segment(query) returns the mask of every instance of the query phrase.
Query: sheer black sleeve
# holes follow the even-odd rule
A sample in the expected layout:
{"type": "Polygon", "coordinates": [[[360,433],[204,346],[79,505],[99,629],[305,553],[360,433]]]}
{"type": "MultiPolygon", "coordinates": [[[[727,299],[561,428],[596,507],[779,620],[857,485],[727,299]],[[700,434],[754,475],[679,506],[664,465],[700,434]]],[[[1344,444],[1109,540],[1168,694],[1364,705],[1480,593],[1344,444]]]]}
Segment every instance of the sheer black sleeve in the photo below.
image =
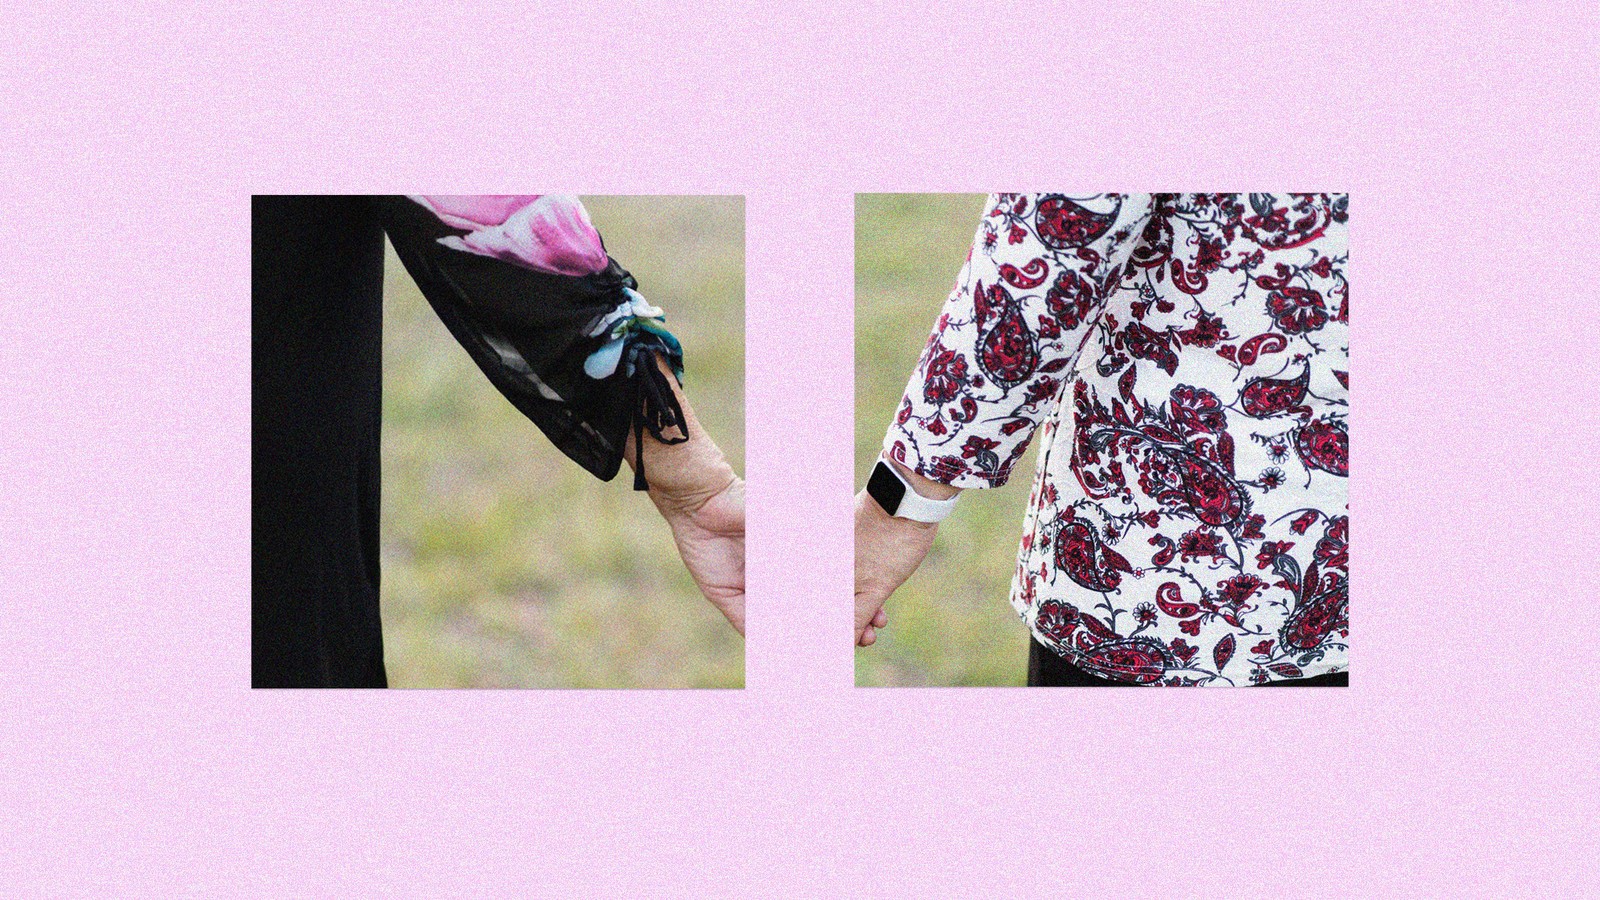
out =
{"type": "MultiPolygon", "coordinates": [[[[645,432],[665,444],[688,440],[684,418],[672,384],[655,362],[660,357],[681,381],[682,349],[663,324],[664,316],[638,294],[636,279],[609,256],[604,270],[584,276],[552,274],[442,244],[441,239],[465,235],[411,198],[398,196],[377,198],[383,227],[403,264],[443,323],[494,385],[564,453],[604,481],[619,471],[630,430],[638,447],[645,432]]],[[[641,457],[636,457],[635,490],[647,488],[641,457]]]]}

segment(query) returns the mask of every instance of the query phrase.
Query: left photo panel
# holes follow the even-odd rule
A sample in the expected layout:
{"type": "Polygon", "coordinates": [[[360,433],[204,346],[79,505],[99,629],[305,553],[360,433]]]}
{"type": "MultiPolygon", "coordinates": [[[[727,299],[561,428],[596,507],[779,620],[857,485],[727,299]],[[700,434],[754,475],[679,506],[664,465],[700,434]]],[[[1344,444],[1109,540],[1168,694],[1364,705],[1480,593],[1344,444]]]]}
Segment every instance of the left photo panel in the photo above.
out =
{"type": "Polygon", "coordinates": [[[252,208],[252,685],[258,687],[561,688],[742,688],[744,680],[744,199],[732,196],[419,195],[254,196],[252,208]]]}

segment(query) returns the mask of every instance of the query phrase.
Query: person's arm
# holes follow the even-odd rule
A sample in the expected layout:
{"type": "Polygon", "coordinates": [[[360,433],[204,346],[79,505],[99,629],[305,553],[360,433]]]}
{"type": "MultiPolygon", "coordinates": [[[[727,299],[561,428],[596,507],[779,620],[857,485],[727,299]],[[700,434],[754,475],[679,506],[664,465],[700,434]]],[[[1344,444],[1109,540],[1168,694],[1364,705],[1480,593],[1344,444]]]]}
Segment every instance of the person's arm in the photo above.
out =
{"type": "Polygon", "coordinates": [[[709,600],[743,633],[743,486],[712,439],[701,429],[679,386],[684,364],[681,347],[665,326],[665,316],[639,293],[637,280],[609,255],[578,199],[559,195],[495,196],[428,196],[379,198],[379,214],[395,250],[432,307],[492,383],[564,453],[603,481],[615,477],[625,456],[634,469],[634,489],[646,490],[670,526],[686,565],[709,600]]]}
{"type": "Polygon", "coordinates": [[[687,399],[680,391],[677,397],[683,411],[688,440],[678,443],[662,443],[646,432],[638,445],[643,455],[637,453],[632,434],[625,457],[633,465],[640,458],[649,474],[649,496],[671,530],[681,557],[700,590],[742,636],[745,631],[745,586],[744,547],[745,525],[744,485],[720,450],[701,427],[687,399]]]}
{"type": "MultiPolygon", "coordinates": [[[[1104,310],[1106,300],[1126,272],[1135,248],[1153,212],[1150,194],[1051,195],[999,194],[989,198],[972,247],[913,373],[884,440],[884,457],[897,466],[914,491],[930,499],[943,499],[965,488],[992,488],[1005,484],[1041,421],[1048,415],[1104,310]]],[[[862,646],[872,643],[885,618],[882,605],[915,571],[932,545],[937,525],[890,516],[863,490],[856,503],[856,639],[862,646]]]]}

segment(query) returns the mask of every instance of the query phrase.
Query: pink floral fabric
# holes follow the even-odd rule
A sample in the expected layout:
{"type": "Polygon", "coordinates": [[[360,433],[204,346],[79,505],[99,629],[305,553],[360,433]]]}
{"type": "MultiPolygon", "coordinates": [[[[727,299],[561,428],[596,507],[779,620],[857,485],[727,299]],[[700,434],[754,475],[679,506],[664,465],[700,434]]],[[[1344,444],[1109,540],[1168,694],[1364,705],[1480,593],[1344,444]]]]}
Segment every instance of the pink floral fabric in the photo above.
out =
{"type": "Polygon", "coordinates": [[[537,271],[570,276],[588,275],[604,270],[609,262],[603,244],[583,205],[576,197],[561,195],[418,195],[410,197],[431,211],[448,226],[466,231],[466,235],[445,237],[439,242],[450,248],[494,258],[537,271]]]}
{"type": "Polygon", "coordinates": [[[1038,640],[1089,672],[1136,684],[1228,686],[1315,676],[1348,669],[1348,197],[1343,194],[1001,194],[990,196],[977,236],[885,438],[884,451],[928,478],[968,489],[1003,485],[1036,432],[1042,442],[1012,590],[1012,603],[1038,640]]]}

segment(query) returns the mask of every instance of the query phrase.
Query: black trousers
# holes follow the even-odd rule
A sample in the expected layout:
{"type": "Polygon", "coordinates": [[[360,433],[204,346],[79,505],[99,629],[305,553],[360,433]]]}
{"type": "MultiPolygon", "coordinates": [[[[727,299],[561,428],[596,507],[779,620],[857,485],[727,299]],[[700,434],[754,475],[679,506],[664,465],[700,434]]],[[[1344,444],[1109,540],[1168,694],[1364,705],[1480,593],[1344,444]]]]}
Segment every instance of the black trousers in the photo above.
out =
{"type": "MultiPolygon", "coordinates": [[[[1057,687],[1116,686],[1135,686],[1130,684],[1098,676],[1072,664],[1037,640],[1031,638],[1029,656],[1027,686],[1057,687]]],[[[1348,686],[1348,672],[1339,672],[1295,680],[1266,682],[1263,686],[1348,686]]]]}
{"type": "Polygon", "coordinates": [[[255,197],[252,204],[252,555],[252,684],[257,687],[386,687],[379,608],[379,533],[383,230],[370,197],[255,197]]]}

